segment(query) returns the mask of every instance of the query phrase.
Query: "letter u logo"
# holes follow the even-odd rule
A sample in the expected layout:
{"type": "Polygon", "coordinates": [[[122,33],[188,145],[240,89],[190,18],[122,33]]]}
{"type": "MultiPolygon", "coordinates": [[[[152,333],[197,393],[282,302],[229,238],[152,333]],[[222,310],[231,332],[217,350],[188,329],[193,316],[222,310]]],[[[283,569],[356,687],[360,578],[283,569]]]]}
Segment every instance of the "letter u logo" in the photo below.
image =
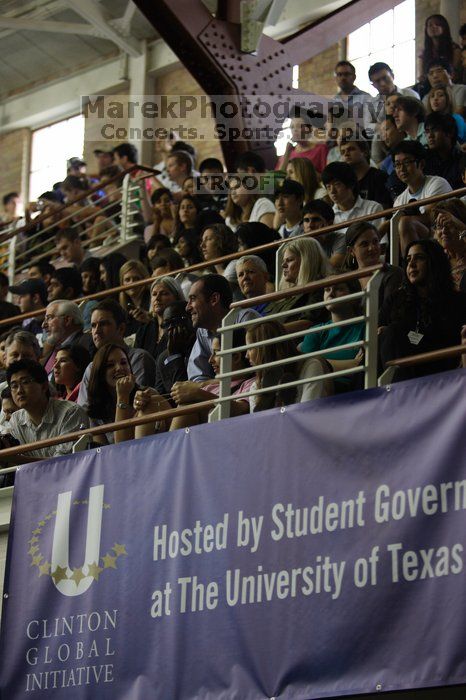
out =
{"type": "Polygon", "coordinates": [[[51,562],[52,581],[60,593],[67,596],[76,596],[85,593],[90,587],[94,579],[89,573],[90,567],[97,566],[99,561],[104,489],[104,484],[89,488],[87,528],[84,563],[78,568],[70,569],[69,560],[70,515],[72,491],[58,494],[57,508],[53,538],[51,562]]]}

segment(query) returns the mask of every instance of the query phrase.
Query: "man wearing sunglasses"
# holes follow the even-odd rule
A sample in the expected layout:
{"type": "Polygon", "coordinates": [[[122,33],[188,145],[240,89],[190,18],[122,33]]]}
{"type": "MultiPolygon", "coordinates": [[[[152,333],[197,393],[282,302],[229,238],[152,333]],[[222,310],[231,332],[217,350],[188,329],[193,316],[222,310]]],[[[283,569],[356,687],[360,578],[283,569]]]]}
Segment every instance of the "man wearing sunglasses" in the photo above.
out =
{"type": "Polygon", "coordinates": [[[187,366],[189,357],[196,338],[190,315],[186,310],[186,303],[182,301],[177,301],[166,307],[163,314],[162,328],[167,335],[167,349],[162,352],[157,359],[155,387],[158,393],[162,395],[169,394],[175,382],[188,381],[187,366]]]}

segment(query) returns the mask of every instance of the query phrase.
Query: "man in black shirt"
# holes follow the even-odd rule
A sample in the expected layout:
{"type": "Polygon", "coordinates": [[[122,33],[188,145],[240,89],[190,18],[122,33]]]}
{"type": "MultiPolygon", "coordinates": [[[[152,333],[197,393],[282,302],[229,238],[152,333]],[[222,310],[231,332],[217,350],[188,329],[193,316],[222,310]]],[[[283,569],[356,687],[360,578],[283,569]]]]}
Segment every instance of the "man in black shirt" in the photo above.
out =
{"type": "Polygon", "coordinates": [[[386,208],[392,207],[392,199],[389,191],[386,186],[387,174],[382,171],[370,166],[370,147],[368,141],[356,140],[343,140],[340,146],[340,150],[342,161],[350,165],[355,173],[358,180],[359,190],[360,196],[364,199],[376,201],[386,208]]]}
{"type": "Polygon", "coordinates": [[[461,188],[463,185],[460,163],[463,153],[457,145],[457,126],[453,116],[446,114],[432,113],[426,118],[425,125],[425,131],[428,143],[428,153],[425,162],[424,174],[429,175],[435,175],[445,178],[449,183],[453,189],[461,188]]]}

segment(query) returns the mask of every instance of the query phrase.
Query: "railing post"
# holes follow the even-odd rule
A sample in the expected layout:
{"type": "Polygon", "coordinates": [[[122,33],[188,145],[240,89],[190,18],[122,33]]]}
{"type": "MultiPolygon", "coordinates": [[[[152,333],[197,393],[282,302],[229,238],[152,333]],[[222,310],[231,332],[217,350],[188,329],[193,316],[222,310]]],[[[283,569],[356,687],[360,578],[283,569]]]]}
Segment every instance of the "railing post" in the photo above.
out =
{"type": "Polygon", "coordinates": [[[376,271],[370,279],[366,288],[365,311],[366,320],[365,337],[365,389],[372,388],[377,386],[378,353],[378,303],[379,291],[382,279],[382,275],[380,271],[376,271]]]}
{"type": "Polygon", "coordinates": [[[396,211],[392,217],[390,221],[390,236],[389,240],[390,252],[390,263],[395,266],[399,266],[400,254],[399,229],[399,221],[402,215],[402,211],[396,211]]]}
{"type": "Polygon", "coordinates": [[[130,217],[130,207],[131,183],[130,174],[126,174],[123,179],[122,186],[121,213],[120,242],[125,243],[128,237],[130,217]]]}
{"type": "MultiPolygon", "coordinates": [[[[230,417],[231,411],[231,402],[227,401],[223,401],[213,410],[209,416],[209,422],[230,417]]],[[[221,333],[221,351],[231,351],[233,348],[233,330],[228,330],[221,333]]],[[[219,390],[219,399],[231,396],[231,377],[229,376],[224,378],[220,379],[219,390]]],[[[232,372],[232,355],[231,352],[229,354],[220,356],[220,375],[232,372]]],[[[222,321],[222,326],[228,326],[233,324],[237,317],[237,311],[232,310],[226,315],[222,321]]]]}
{"type": "Polygon", "coordinates": [[[281,278],[282,269],[283,249],[286,243],[286,241],[281,245],[279,246],[276,252],[275,261],[275,290],[278,291],[279,289],[279,285],[281,278]]]}
{"type": "Polygon", "coordinates": [[[8,263],[8,276],[10,285],[13,285],[15,281],[16,269],[16,253],[17,235],[13,235],[9,242],[8,263]]]}

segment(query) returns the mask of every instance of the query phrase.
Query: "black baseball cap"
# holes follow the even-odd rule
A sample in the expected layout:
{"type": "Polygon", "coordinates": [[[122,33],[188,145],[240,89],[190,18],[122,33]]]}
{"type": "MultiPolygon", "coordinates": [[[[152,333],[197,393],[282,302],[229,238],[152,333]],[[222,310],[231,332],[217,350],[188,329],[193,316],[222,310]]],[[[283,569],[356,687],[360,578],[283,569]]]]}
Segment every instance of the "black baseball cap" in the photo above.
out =
{"type": "Polygon", "coordinates": [[[39,294],[42,302],[45,307],[47,300],[47,288],[44,281],[40,279],[29,279],[22,281],[19,285],[9,286],[9,291],[14,294],[21,296],[31,294],[39,294]]]}

